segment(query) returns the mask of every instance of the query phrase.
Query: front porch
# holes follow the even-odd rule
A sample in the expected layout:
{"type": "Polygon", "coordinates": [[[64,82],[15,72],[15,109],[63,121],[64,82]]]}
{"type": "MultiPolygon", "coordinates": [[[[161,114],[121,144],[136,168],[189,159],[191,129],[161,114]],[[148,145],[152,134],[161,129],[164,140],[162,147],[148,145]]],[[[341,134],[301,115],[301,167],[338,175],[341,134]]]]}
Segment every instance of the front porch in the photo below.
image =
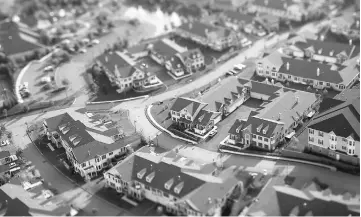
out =
{"type": "Polygon", "coordinates": [[[199,130],[195,128],[191,129],[187,129],[183,131],[202,140],[204,140],[209,137],[210,133],[218,127],[214,126],[209,130],[207,132],[204,128],[204,130],[199,130]]]}

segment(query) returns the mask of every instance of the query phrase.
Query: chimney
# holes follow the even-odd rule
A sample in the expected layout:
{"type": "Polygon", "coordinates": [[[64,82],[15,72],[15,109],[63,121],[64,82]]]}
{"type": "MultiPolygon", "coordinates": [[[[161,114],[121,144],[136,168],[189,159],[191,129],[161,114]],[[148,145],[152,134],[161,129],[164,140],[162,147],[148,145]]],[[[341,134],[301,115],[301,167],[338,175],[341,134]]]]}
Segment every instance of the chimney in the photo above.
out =
{"type": "Polygon", "coordinates": [[[321,75],[320,74],[320,70],[321,69],[317,68],[317,76],[321,75]]]}
{"type": "Polygon", "coordinates": [[[360,26],[360,21],[358,19],[356,22],[356,27],[359,28],[360,26]]]}
{"type": "Polygon", "coordinates": [[[349,41],[349,45],[352,45],[353,41],[351,38],[349,41]]]}
{"type": "Polygon", "coordinates": [[[192,23],[191,22],[188,24],[189,26],[188,25],[189,29],[192,29],[192,23]]]}
{"type": "Polygon", "coordinates": [[[334,52],[333,50],[329,52],[331,53],[328,55],[333,56],[334,52]]]}
{"type": "Polygon", "coordinates": [[[289,70],[289,66],[290,66],[289,62],[287,62],[286,67],[287,70],[289,70]]]}
{"type": "Polygon", "coordinates": [[[92,155],[90,153],[90,148],[88,151],[88,156],[92,155]]]}
{"type": "Polygon", "coordinates": [[[295,98],[295,102],[296,104],[299,103],[299,97],[297,95],[295,98]]]}
{"type": "Polygon", "coordinates": [[[205,29],[205,33],[207,34],[208,33],[208,29],[205,29]]]}
{"type": "Polygon", "coordinates": [[[323,48],[319,49],[318,54],[321,54],[322,53],[322,49],[323,48]]]}
{"type": "Polygon", "coordinates": [[[281,117],[282,113],[279,113],[278,118],[278,120],[282,120],[281,119],[282,115],[281,117]]]}
{"type": "Polygon", "coordinates": [[[325,36],[323,35],[321,35],[320,38],[321,41],[324,41],[325,36]]]}

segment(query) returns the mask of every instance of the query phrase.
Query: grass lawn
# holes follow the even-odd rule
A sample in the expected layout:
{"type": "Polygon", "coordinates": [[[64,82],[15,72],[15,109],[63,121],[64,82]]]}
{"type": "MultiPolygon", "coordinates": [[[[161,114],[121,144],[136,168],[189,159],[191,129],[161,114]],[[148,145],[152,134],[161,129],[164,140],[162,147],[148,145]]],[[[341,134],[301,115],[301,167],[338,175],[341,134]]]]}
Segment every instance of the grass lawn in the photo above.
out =
{"type": "Polygon", "coordinates": [[[167,128],[172,124],[172,121],[170,117],[169,116],[169,109],[173,104],[175,99],[173,99],[169,100],[163,101],[163,104],[159,105],[153,105],[151,109],[151,114],[152,116],[158,124],[160,124],[162,127],[167,128]],[[166,108],[167,107],[169,108],[166,108]]]}
{"type": "Polygon", "coordinates": [[[95,194],[116,205],[120,207],[128,210],[132,208],[134,206],[121,199],[124,195],[124,194],[116,192],[115,189],[103,187],[98,191],[95,194]]]}

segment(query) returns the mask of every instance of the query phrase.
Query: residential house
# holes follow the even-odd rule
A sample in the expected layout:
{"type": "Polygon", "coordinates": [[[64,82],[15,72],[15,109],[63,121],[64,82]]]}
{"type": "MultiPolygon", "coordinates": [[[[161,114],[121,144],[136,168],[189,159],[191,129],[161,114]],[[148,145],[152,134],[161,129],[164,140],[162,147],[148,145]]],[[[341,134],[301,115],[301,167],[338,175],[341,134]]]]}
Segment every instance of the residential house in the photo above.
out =
{"type": "Polygon", "coordinates": [[[229,137],[227,142],[231,144],[238,145],[242,148],[246,148],[252,146],[269,151],[273,151],[275,149],[279,142],[286,138],[290,138],[295,134],[294,130],[299,124],[303,123],[303,118],[310,117],[314,114],[316,108],[321,101],[314,94],[306,92],[295,92],[290,90],[286,90],[283,92],[279,92],[277,97],[272,100],[262,104],[263,109],[256,112],[251,112],[247,120],[237,120],[233,125],[229,131],[229,137]]]}
{"type": "Polygon", "coordinates": [[[235,30],[235,31],[244,30],[245,27],[253,23],[253,18],[255,18],[251,15],[242,13],[237,11],[227,10],[228,11],[224,11],[221,15],[222,18],[221,18],[226,26],[235,30]]]}
{"type": "Polygon", "coordinates": [[[206,109],[207,104],[193,99],[182,97],[178,97],[175,101],[170,109],[170,113],[171,117],[173,123],[183,128],[194,130],[193,131],[198,134],[203,135],[210,131],[214,126],[216,124],[221,120],[222,116],[220,112],[213,111],[206,109]]]}
{"type": "Polygon", "coordinates": [[[351,39],[356,40],[360,38],[360,14],[361,13],[358,12],[354,13],[345,13],[343,16],[334,18],[330,24],[330,28],[331,32],[336,33],[334,34],[344,35],[351,39]]]}
{"type": "Polygon", "coordinates": [[[351,44],[347,44],[334,42],[327,42],[319,40],[307,39],[309,38],[296,37],[300,40],[294,40],[287,46],[282,50],[285,54],[297,57],[307,58],[318,61],[322,62],[342,64],[345,61],[353,57],[353,53],[355,50],[355,46],[351,44]]]}
{"type": "Polygon", "coordinates": [[[225,11],[226,10],[230,11],[231,10],[236,11],[247,6],[249,1],[250,0],[211,0],[209,3],[210,8],[217,10],[225,11]]]}
{"type": "Polygon", "coordinates": [[[322,111],[317,114],[307,128],[308,138],[308,149],[312,152],[354,165],[359,165],[360,161],[360,111],[360,98],[345,101],[339,101],[338,105],[333,106],[330,108],[322,111]]]}
{"type": "Polygon", "coordinates": [[[111,159],[126,153],[128,146],[136,145],[140,143],[139,136],[130,136],[120,140],[114,140],[108,137],[97,134],[91,131],[81,122],[79,120],[75,121],[67,112],[63,114],[46,119],[43,123],[44,129],[44,133],[53,144],[58,148],[65,148],[67,158],[74,170],[87,180],[97,175],[101,171],[109,166],[111,159]]]}
{"type": "Polygon", "coordinates": [[[200,216],[208,216],[221,215],[221,212],[225,207],[228,201],[236,191],[244,193],[251,176],[246,172],[242,172],[231,168],[223,168],[222,159],[216,156],[216,164],[206,157],[209,155],[208,151],[199,148],[177,147],[171,151],[167,151],[159,147],[151,147],[145,146],[105,173],[104,176],[107,186],[120,193],[124,193],[128,198],[137,201],[141,201],[147,199],[161,205],[165,208],[164,212],[175,215],[200,216]],[[198,156],[205,156],[200,163],[198,156]]]}
{"type": "Polygon", "coordinates": [[[266,13],[273,16],[276,16],[284,20],[288,20],[300,22],[306,20],[310,16],[311,12],[312,11],[309,11],[304,3],[291,0],[253,0],[248,8],[249,13],[266,13]]]}
{"type": "Polygon", "coordinates": [[[297,181],[293,182],[293,184],[279,185],[272,186],[272,195],[268,192],[261,193],[260,198],[265,198],[266,194],[274,199],[272,200],[268,200],[268,207],[254,206],[248,210],[246,215],[249,216],[360,216],[359,199],[360,197],[359,192],[340,191],[340,188],[335,187],[322,183],[319,180],[315,179],[304,183],[297,181]]]}
{"type": "Polygon", "coordinates": [[[268,70],[264,71],[264,67],[261,65],[257,65],[257,75],[270,78],[270,79],[283,82],[288,82],[299,83],[311,86],[318,89],[332,88],[338,91],[341,91],[355,83],[359,78],[359,67],[357,67],[357,57],[347,61],[347,65],[329,65],[314,61],[309,61],[300,59],[296,59],[285,57],[281,57],[282,61],[282,65],[276,73],[278,65],[279,66],[278,62],[274,62],[276,67],[272,69],[271,74],[268,70]]]}
{"type": "Polygon", "coordinates": [[[11,21],[0,22],[0,51],[5,53],[8,56],[14,59],[28,55],[32,55],[34,51],[41,51],[45,50],[45,46],[41,44],[39,34],[15,22],[11,21]]]}
{"type": "Polygon", "coordinates": [[[158,79],[156,75],[152,73],[147,69],[148,67],[146,64],[138,63],[130,57],[124,53],[117,51],[113,52],[106,52],[96,58],[96,65],[101,67],[105,74],[108,78],[112,85],[118,88],[117,91],[118,93],[125,92],[131,89],[142,89],[146,90],[149,85],[154,85],[159,86],[163,83],[158,79]]]}
{"type": "Polygon", "coordinates": [[[238,45],[238,38],[237,33],[229,29],[217,26],[212,25],[207,23],[204,23],[197,21],[192,22],[184,23],[176,29],[174,33],[180,37],[187,38],[202,45],[207,46],[215,50],[220,51],[238,45]]]}
{"type": "Polygon", "coordinates": [[[254,19],[254,20],[256,24],[258,24],[264,28],[268,33],[272,32],[276,32],[279,30],[280,26],[280,18],[277,16],[276,16],[269,14],[261,14],[254,19]]]}
{"type": "Polygon", "coordinates": [[[272,76],[274,77],[279,70],[282,65],[283,65],[283,61],[282,57],[286,56],[280,53],[281,52],[275,51],[277,52],[273,52],[270,54],[265,54],[262,58],[257,60],[256,63],[256,72],[258,76],[272,76]]]}

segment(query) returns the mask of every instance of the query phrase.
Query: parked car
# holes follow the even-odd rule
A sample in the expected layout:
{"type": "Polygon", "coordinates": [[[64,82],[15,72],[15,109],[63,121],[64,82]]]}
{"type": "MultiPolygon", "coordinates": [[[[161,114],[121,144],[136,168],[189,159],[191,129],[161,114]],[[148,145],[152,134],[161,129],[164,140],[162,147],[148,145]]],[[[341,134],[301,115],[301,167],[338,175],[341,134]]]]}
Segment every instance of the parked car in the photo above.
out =
{"type": "Polygon", "coordinates": [[[43,84],[50,83],[52,81],[51,78],[52,77],[46,76],[44,77],[42,77],[40,81],[42,85],[43,84]]]}
{"type": "Polygon", "coordinates": [[[254,28],[255,27],[251,24],[247,25],[246,25],[244,29],[245,32],[249,34],[251,34],[253,32],[254,28]]]}
{"type": "Polygon", "coordinates": [[[50,66],[45,67],[43,71],[45,73],[46,73],[54,71],[54,66],[52,65],[48,65],[50,66]]]}
{"type": "Polygon", "coordinates": [[[86,53],[88,51],[84,48],[83,48],[78,51],[81,53],[86,53]]]}
{"type": "Polygon", "coordinates": [[[30,95],[30,92],[26,91],[20,91],[20,94],[23,99],[30,97],[31,93],[30,95]]]}
{"type": "Polygon", "coordinates": [[[219,127],[215,126],[214,127],[211,131],[209,135],[211,137],[215,136],[218,132],[218,128],[219,127]]]}
{"type": "Polygon", "coordinates": [[[3,140],[2,142],[1,140],[0,146],[3,147],[1,146],[6,146],[7,144],[7,142],[3,140]]]}
{"type": "Polygon", "coordinates": [[[234,70],[239,71],[241,71],[246,68],[246,66],[242,64],[237,64],[234,66],[234,70]]]}
{"type": "Polygon", "coordinates": [[[91,41],[91,44],[95,45],[100,43],[101,42],[97,39],[95,39],[91,41]]]}
{"type": "Polygon", "coordinates": [[[246,41],[248,42],[242,44],[241,43],[242,47],[246,47],[252,45],[252,41],[246,41]]]}
{"type": "Polygon", "coordinates": [[[13,162],[9,164],[10,168],[16,167],[18,165],[14,162],[13,162]]]}

